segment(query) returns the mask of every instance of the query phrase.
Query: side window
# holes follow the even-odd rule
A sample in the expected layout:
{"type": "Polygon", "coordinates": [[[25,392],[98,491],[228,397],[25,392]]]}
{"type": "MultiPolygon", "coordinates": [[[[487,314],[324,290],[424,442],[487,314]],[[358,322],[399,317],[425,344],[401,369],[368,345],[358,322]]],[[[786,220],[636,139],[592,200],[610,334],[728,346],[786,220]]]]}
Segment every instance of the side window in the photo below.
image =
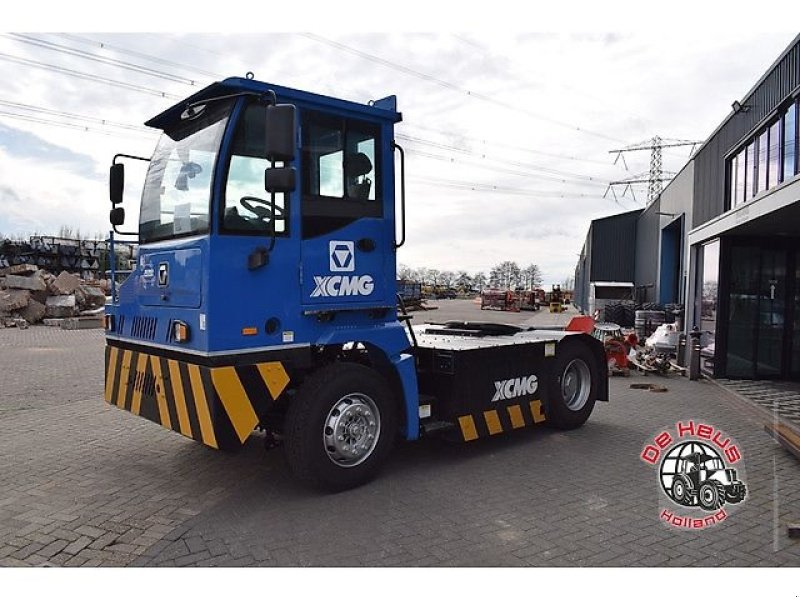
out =
{"type": "Polygon", "coordinates": [[[381,217],[382,211],[380,177],[380,128],[376,125],[349,119],[339,119],[314,113],[305,113],[303,124],[303,163],[302,167],[303,225],[303,238],[309,238],[331,232],[363,217],[381,217]]]}
{"type": "MultiPolygon", "coordinates": [[[[264,107],[252,103],[246,109],[236,126],[224,197],[224,204],[222,230],[228,233],[270,234],[271,223],[273,219],[270,195],[264,190],[264,173],[269,164],[265,157],[266,152],[264,144],[265,114],[264,107]]],[[[275,200],[275,213],[279,218],[274,220],[276,234],[285,233],[287,220],[279,217],[288,217],[285,194],[277,194],[275,200]]]]}

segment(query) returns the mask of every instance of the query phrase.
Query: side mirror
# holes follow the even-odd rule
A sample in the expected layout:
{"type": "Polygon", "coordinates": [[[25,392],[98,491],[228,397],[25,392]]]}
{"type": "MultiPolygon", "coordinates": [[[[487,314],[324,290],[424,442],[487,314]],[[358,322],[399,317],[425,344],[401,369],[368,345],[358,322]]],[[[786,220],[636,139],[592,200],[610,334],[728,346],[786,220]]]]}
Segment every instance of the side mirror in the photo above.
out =
{"type": "Polygon", "coordinates": [[[124,164],[120,163],[116,163],[111,165],[109,173],[109,186],[110,200],[113,205],[119,204],[123,201],[124,179],[124,164]]]}
{"type": "Polygon", "coordinates": [[[296,106],[289,104],[279,104],[266,106],[266,158],[272,162],[288,162],[294,160],[296,153],[296,106]]]}
{"type": "Polygon", "coordinates": [[[270,168],[265,170],[265,190],[271,194],[284,193],[289,193],[294,191],[296,186],[296,172],[294,167],[280,167],[278,168],[270,168]]]}
{"type": "Polygon", "coordinates": [[[120,226],[124,224],[125,216],[125,211],[123,207],[116,207],[111,210],[109,215],[111,224],[115,227],[120,226]]]}

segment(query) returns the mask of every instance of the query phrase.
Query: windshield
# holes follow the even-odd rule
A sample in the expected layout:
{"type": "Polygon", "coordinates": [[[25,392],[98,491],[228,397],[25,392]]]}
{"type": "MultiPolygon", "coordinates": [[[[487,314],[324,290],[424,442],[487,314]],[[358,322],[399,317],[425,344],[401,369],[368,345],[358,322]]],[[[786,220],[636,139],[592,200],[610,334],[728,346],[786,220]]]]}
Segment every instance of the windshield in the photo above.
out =
{"type": "Polygon", "coordinates": [[[143,191],[140,215],[140,241],[146,242],[199,233],[208,232],[211,188],[214,167],[231,106],[230,102],[213,104],[200,111],[199,116],[166,131],[161,137],[151,160],[143,191]]]}
{"type": "Polygon", "coordinates": [[[707,469],[711,470],[714,469],[724,469],[724,466],[722,462],[719,458],[713,458],[705,461],[703,466],[707,469]]]}

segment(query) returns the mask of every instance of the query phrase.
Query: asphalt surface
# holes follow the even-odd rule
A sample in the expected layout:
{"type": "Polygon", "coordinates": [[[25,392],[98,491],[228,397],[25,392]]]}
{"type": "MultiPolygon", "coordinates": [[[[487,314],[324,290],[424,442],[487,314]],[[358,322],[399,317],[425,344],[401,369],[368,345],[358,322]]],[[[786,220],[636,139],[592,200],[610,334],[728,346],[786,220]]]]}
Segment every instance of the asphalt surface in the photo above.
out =
{"type": "MultiPolygon", "coordinates": [[[[238,454],[216,452],[103,402],[103,337],[101,331],[69,331],[35,326],[27,330],[0,329],[0,566],[45,565],[135,565],[514,566],[717,566],[800,566],[800,542],[786,536],[787,524],[800,521],[800,463],[763,433],[763,415],[713,382],[691,382],[677,376],[612,378],[610,403],[599,403],[588,423],[577,431],[559,432],[543,427],[458,445],[432,439],[398,445],[378,479],[361,488],[333,495],[310,491],[292,480],[281,450],[264,451],[261,437],[255,433],[238,454]],[[727,520],[701,531],[671,528],[659,518],[667,503],[653,468],[638,458],[643,448],[659,431],[689,419],[714,425],[735,441],[744,456],[736,470],[749,488],[745,502],[730,509],[727,520]],[[655,382],[667,386],[666,394],[631,388],[629,384],[655,382]]],[[[491,320],[548,326],[563,323],[571,314],[484,312],[468,301],[441,301],[439,310],[415,314],[414,321],[491,320]]]]}

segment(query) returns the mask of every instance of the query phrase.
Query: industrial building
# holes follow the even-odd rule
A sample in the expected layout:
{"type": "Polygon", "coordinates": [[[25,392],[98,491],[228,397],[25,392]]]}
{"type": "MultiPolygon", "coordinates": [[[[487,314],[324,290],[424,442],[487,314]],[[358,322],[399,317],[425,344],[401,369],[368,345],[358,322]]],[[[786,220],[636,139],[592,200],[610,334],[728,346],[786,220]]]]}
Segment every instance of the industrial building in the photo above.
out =
{"type": "MultiPolygon", "coordinates": [[[[636,215],[632,234],[629,222],[632,212],[592,222],[576,271],[576,299],[585,311],[589,283],[595,279],[591,264],[610,261],[598,256],[618,253],[618,240],[597,234],[609,220],[627,224],[626,236],[634,235],[632,277],[638,302],[682,303],[686,305],[685,324],[687,331],[694,327],[714,333],[713,341],[704,348],[704,367],[715,377],[751,379],[800,379],[800,182],[798,163],[798,113],[800,109],[800,36],[796,37],[756,84],[740,99],[733,101],[732,110],[656,200],[636,215]]],[[[616,257],[618,270],[601,274],[611,280],[630,276],[631,267],[616,257]]]]}

